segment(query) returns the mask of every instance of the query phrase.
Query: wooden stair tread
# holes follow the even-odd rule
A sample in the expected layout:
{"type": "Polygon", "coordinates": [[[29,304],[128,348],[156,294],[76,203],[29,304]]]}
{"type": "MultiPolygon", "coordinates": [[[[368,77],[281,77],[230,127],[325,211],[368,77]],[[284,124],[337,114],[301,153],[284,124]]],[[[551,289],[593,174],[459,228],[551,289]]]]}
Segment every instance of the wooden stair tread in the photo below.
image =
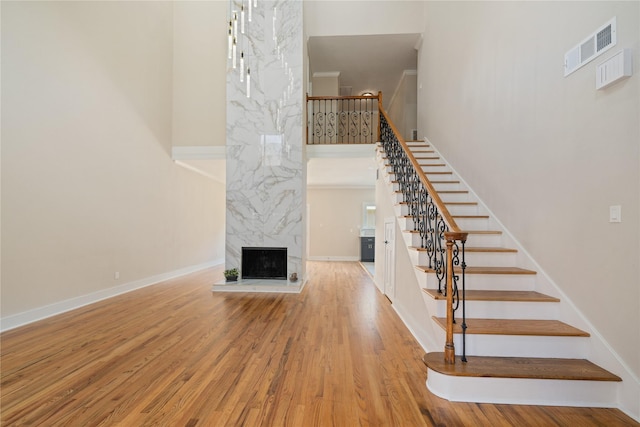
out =
{"type": "Polygon", "coordinates": [[[426,160],[424,159],[433,160],[437,160],[441,158],[438,156],[424,156],[416,155],[419,153],[415,153],[414,158],[417,160],[426,160]]]}
{"type": "MultiPolygon", "coordinates": [[[[495,290],[465,290],[465,299],[468,301],[500,301],[523,302],[560,302],[558,298],[553,297],[534,291],[517,291],[495,290]]],[[[432,297],[437,300],[446,300],[446,297],[436,289],[423,289],[423,291],[432,297]]]]}
{"type": "MultiPolygon", "coordinates": [[[[443,163],[434,163],[432,164],[422,164],[419,166],[426,167],[443,167],[447,165],[443,163]]],[[[417,159],[415,160],[425,160],[423,159],[415,158],[417,159]]]]}
{"type": "MultiPolygon", "coordinates": [[[[467,266],[465,270],[465,274],[495,274],[518,275],[534,275],[537,273],[535,271],[516,267],[503,267],[481,266],[467,266]]],[[[436,271],[434,269],[427,266],[416,266],[416,268],[423,271],[427,273],[432,273],[436,271]]],[[[462,272],[460,267],[454,267],[454,271],[458,273],[462,272]]]]}
{"type": "Polygon", "coordinates": [[[470,192],[466,190],[440,190],[442,191],[437,191],[438,194],[467,194],[470,192]]]}
{"type": "Polygon", "coordinates": [[[463,205],[474,206],[478,204],[477,202],[444,202],[445,205],[456,205],[461,206],[463,205]]]}
{"type": "MultiPolygon", "coordinates": [[[[452,218],[457,219],[487,219],[490,217],[487,215],[452,215],[452,218]]],[[[413,218],[413,216],[408,214],[406,215],[402,215],[399,217],[404,218],[413,218]]],[[[402,194],[402,191],[396,189],[395,193],[398,194],[402,194]]]]}
{"type": "MultiPolygon", "coordinates": [[[[496,230],[462,230],[463,233],[472,234],[502,234],[502,231],[496,230]]],[[[421,231],[415,230],[401,230],[407,233],[418,233],[421,231]]],[[[408,203],[406,202],[400,202],[399,205],[405,205],[408,203]]]]}
{"type": "MultiPolygon", "coordinates": [[[[558,336],[589,337],[590,334],[558,320],[505,319],[483,319],[470,318],[466,319],[467,327],[466,333],[477,335],[508,335],[531,336],[558,336]]],[[[446,329],[446,318],[437,317],[432,318],[444,329],[446,329]]],[[[459,318],[453,328],[455,333],[462,333],[461,321],[459,318]]]]}
{"type": "Polygon", "coordinates": [[[458,184],[461,182],[458,180],[430,180],[431,184],[458,184]]]}
{"type": "Polygon", "coordinates": [[[457,356],[455,364],[448,364],[444,362],[444,352],[433,352],[425,354],[422,361],[431,369],[442,374],[452,376],[476,377],[512,378],[601,381],[621,381],[621,378],[614,374],[585,359],[537,358],[513,357],[467,356],[467,363],[463,362],[457,356]]]}
{"type": "Polygon", "coordinates": [[[454,173],[450,171],[424,171],[424,169],[425,165],[422,165],[423,170],[426,175],[451,175],[454,173]]]}
{"type": "Polygon", "coordinates": [[[463,232],[474,235],[501,235],[503,231],[495,230],[463,230],[463,232]]]}
{"type": "MultiPolygon", "coordinates": [[[[517,249],[508,248],[500,247],[465,247],[465,252],[481,252],[485,253],[498,252],[502,253],[506,252],[511,253],[516,253],[517,249]]],[[[419,247],[413,246],[408,247],[413,250],[420,251],[427,251],[427,249],[419,247]]]]}

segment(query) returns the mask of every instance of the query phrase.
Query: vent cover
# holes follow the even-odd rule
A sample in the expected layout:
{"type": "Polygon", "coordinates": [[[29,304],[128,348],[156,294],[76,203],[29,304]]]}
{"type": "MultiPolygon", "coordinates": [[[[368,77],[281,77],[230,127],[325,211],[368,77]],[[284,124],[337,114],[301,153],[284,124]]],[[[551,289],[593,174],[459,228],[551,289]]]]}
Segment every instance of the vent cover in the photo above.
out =
{"type": "Polygon", "coordinates": [[[564,76],[566,77],[615,45],[617,41],[616,34],[616,19],[615,17],[602,26],[579,44],[565,54],[564,67],[564,76]]]}

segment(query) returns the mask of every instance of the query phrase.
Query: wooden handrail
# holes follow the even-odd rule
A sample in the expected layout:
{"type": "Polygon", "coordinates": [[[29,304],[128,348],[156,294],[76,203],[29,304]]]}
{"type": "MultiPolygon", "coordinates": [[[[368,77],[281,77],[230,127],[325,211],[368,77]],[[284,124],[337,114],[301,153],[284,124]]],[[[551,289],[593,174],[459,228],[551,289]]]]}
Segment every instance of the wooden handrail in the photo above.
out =
{"type": "Polygon", "coordinates": [[[355,100],[362,99],[376,99],[381,100],[381,91],[378,95],[364,96],[309,96],[307,93],[306,99],[307,101],[312,100],[342,100],[357,99],[355,100]]]}
{"type": "Polygon", "coordinates": [[[379,110],[381,114],[383,114],[388,124],[396,135],[400,144],[401,144],[411,163],[434,203],[437,207],[440,214],[447,225],[450,232],[459,233],[463,231],[459,228],[454,219],[440,198],[436,191],[410,150],[404,139],[393,123],[389,118],[385,110],[384,110],[380,104],[379,110]]]}

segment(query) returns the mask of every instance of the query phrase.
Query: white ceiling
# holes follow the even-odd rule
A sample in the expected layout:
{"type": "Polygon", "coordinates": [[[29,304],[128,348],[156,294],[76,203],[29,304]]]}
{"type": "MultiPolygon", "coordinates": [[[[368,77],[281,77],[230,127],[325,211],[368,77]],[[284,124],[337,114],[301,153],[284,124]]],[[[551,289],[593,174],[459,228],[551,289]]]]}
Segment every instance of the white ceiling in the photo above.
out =
{"type": "Polygon", "coordinates": [[[309,37],[308,44],[309,66],[311,75],[322,72],[340,72],[340,86],[348,86],[352,87],[351,95],[359,95],[367,91],[374,93],[382,90],[385,107],[393,95],[402,77],[404,70],[417,70],[417,52],[416,47],[420,39],[420,34],[395,34],[391,35],[335,36],[319,37],[309,37]]]}

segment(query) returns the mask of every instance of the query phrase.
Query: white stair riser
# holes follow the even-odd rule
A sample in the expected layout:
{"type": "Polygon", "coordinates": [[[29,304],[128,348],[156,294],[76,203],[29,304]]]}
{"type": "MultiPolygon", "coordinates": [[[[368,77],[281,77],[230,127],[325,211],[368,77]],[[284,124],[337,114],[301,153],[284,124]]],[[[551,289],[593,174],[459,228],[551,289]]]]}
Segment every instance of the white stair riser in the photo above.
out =
{"type": "Polygon", "coordinates": [[[470,233],[467,238],[466,246],[473,247],[501,247],[503,239],[501,234],[472,234],[470,233]]]}
{"type": "Polygon", "coordinates": [[[445,172],[443,171],[439,171],[427,170],[425,171],[424,171],[427,178],[431,181],[436,180],[436,181],[441,180],[457,180],[457,179],[453,174],[448,172],[446,173],[437,173],[440,172],[445,172]]]}
{"type": "MultiPolygon", "coordinates": [[[[432,185],[436,191],[453,190],[466,190],[462,184],[458,183],[433,183],[432,181],[432,185]]],[[[432,179],[431,181],[437,180],[438,181],[444,181],[449,180],[456,181],[453,179],[449,179],[441,178],[443,179],[438,178],[440,179],[432,179]]]]}
{"type": "Polygon", "coordinates": [[[517,254],[512,252],[465,252],[465,261],[468,266],[489,266],[493,267],[506,266],[516,266],[517,254]]]}
{"type": "Polygon", "coordinates": [[[454,218],[458,227],[462,230],[481,230],[485,231],[490,229],[490,222],[488,218],[470,218],[472,219],[464,218],[454,218]]]}
{"type": "MultiPolygon", "coordinates": [[[[535,275],[513,275],[507,274],[503,275],[497,274],[465,274],[465,288],[468,290],[514,290],[529,291],[534,290],[535,284],[535,275]]],[[[420,285],[425,288],[434,289],[438,288],[438,283],[437,276],[433,273],[423,273],[419,275],[420,285]]]]}
{"type": "Polygon", "coordinates": [[[427,386],[431,392],[438,396],[453,401],[466,402],[564,406],[591,407],[617,407],[617,382],[564,380],[524,379],[498,378],[462,377],[446,376],[428,368],[427,386]]]}
{"type": "MultiPolygon", "coordinates": [[[[473,219],[459,218],[454,218],[458,227],[462,230],[473,230],[488,231],[490,222],[488,218],[473,219]]],[[[400,217],[399,219],[402,229],[407,230],[412,230],[414,227],[413,217],[400,217]]],[[[394,201],[397,203],[401,202],[401,200],[394,201]]]]}
{"type": "Polygon", "coordinates": [[[452,216],[459,215],[479,215],[479,209],[478,205],[460,205],[446,204],[447,209],[452,216]]]}
{"type": "Polygon", "coordinates": [[[442,201],[446,203],[449,202],[464,202],[473,201],[469,193],[440,193],[439,196],[442,201]]]}
{"type": "MultiPolygon", "coordinates": [[[[515,302],[511,301],[507,302],[499,301],[466,301],[466,318],[473,318],[514,319],[552,320],[557,319],[559,307],[557,302],[515,302]]],[[[436,300],[432,298],[435,303],[433,307],[435,314],[429,313],[438,317],[446,317],[446,300],[436,300]]],[[[461,302],[456,313],[456,318],[460,318],[462,314],[462,305],[461,302]]]]}
{"type": "MultiPolygon", "coordinates": [[[[507,252],[466,252],[465,259],[467,266],[489,266],[493,267],[506,266],[516,266],[516,254],[507,252]]],[[[419,251],[418,265],[428,265],[428,254],[424,251],[419,251]]]]}
{"type": "MultiPolygon", "coordinates": [[[[588,344],[588,337],[529,336],[521,335],[492,335],[466,334],[466,355],[471,356],[524,357],[559,358],[576,358],[583,359],[586,353],[588,344]]],[[[462,334],[454,334],[454,343],[456,355],[462,354],[462,334]]],[[[437,325],[440,338],[437,342],[442,342],[444,348],[445,336],[445,331],[437,325]]]]}
{"type": "MultiPolygon", "coordinates": [[[[468,234],[466,246],[477,247],[484,247],[497,248],[501,247],[502,241],[502,234],[468,234]]],[[[411,246],[422,247],[420,233],[407,233],[405,234],[411,234],[413,238],[411,246]]]]}
{"type": "Polygon", "coordinates": [[[423,171],[427,174],[435,172],[450,172],[450,171],[447,167],[440,164],[435,161],[431,160],[418,160],[419,164],[423,171]]]}
{"type": "MultiPolygon", "coordinates": [[[[502,235],[498,234],[491,234],[487,235],[481,234],[468,234],[466,246],[473,247],[500,247],[502,243],[502,235]]],[[[422,247],[422,239],[419,232],[413,232],[409,233],[414,237],[413,238],[411,246],[422,247]]],[[[404,216],[404,204],[402,210],[404,216]]],[[[413,228],[409,228],[408,230],[413,230],[413,228]]]]}

